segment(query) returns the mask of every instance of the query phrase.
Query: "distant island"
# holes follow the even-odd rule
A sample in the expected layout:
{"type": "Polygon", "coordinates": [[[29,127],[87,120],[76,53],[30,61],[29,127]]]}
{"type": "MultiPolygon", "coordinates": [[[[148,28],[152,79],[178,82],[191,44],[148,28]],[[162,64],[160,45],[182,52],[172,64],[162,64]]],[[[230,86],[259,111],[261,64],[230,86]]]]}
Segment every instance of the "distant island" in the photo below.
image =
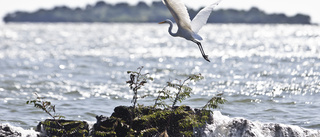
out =
{"type": "MultiPolygon", "coordinates": [[[[65,6],[57,7],[47,10],[43,9],[33,12],[25,12],[19,11],[14,13],[10,13],[6,15],[3,19],[5,23],[12,22],[133,22],[137,23],[150,22],[159,22],[164,20],[168,18],[172,19],[171,14],[162,2],[153,2],[150,6],[144,2],[140,2],[136,5],[132,6],[127,3],[120,3],[113,5],[102,1],[98,1],[95,5],[88,5],[84,8],[70,8],[65,6]]],[[[249,10],[245,11],[246,10],[223,9],[215,10],[208,19],[208,23],[253,23],[258,24],[267,23],[276,24],[274,23],[291,24],[311,24],[311,19],[309,15],[298,14],[294,16],[287,16],[284,14],[267,14],[263,11],[254,7],[249,10]]],[[[196,10],[190,8],[188,12],[189,12],[191,19],[197,14],[200,9],[196,10]]]]}

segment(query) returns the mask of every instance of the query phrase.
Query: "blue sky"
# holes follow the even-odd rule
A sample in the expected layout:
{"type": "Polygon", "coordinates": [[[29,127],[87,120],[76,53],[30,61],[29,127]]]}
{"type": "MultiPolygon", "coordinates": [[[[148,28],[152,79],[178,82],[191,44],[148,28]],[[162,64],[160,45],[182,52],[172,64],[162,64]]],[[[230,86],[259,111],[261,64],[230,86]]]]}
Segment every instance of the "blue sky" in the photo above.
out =
{"type": "MultiPolygon", "coordinates": [[[[218,7],[224,9],[230,8],[239,9],[243,9],[247,10],[254,6],[259,8],[263,10],[268,13],[284,13],[290,16],[300,13],[307,14],[311,16],[313,23],[320,23],[320,15],[317,13],[320,13],[319,3],[315,0],[255,0],[223,0],[218,7]]],[[[22,11],[34,11],[40,8],[48,9],[57,6],[65,5],[71,7],[84,7],[88,4],[94,4],[99,0],[0,0],[0,18],[2,19],[7,13],[17,11],[17,10],[22,11]]],[[[198,8],[198,7],[207,5],[216,1],[217,0],[183,0],[187,6],[194,8],[198,8]]],[[[135,4],[139,1],[144,1],[150,3],[155,0],[103,0],[109,3],[128,2],[131,4],[135,4]]]]}

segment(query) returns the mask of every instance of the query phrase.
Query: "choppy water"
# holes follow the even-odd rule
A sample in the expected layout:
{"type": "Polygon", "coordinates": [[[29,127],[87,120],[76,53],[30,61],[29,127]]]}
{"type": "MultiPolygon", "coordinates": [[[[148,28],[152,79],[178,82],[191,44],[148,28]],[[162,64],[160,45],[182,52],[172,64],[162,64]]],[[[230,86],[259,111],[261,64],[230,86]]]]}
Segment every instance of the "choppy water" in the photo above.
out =
{"type": "MultiPolygon", "coordinates": [[[[203,106],[209,98],[218,93],[224,93],[225,98],[229,102],[219,108],[222,114],[229,117],[242,117],[254,121],[289,124],[314,129],[320,129],[320,27],[308,25],[268,25],[222,24],[208,25],[203,28],[200,33],[205,39],[202,44],[212,63],[206,62],[202,57],[198,48],[195,44],[180,38],[172,38],[167,32],[167,25],[149,24],[95,24],[7,24],[0,26],[0,123],[7,123],[28,129],[36,126],[39,121],[48,118],[46,114],[30,105],[25,105],[26,100],[35,99],[34,91],[57,106],[57,112],[71,119],[94,121],[96,115],[110,115],[114,107],[120,105],[131,105],[132,94],[125,82],[130,78],[126,73],[127,70],[136,70],[137,67],[144,66],[144,71],[149,73],[156,79],[147,85],[147,89],[140,91],[153,94],[169,80],[182,79],[187,75],[201,73],[206,79],[191,85],[194,89],[194,95],[182,104],[198,107],[203,106]]],[[[154,97],[137,101],[139,104],[152,105],[154,97]]]]}

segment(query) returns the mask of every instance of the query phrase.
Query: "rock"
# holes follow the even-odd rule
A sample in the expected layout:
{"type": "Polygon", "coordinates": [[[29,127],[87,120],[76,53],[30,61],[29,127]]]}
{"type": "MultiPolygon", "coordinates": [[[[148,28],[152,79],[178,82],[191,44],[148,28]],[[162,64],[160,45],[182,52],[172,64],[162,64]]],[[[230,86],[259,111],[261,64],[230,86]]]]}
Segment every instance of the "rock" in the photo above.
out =
{"type": "Polygon", "coordinates": [[[89,134],[89,126],[87,122],[83,121],[68,120],[64,120],[60,119],[61,120],[46,119],[45,121],[39,122],[39,123],[36,130],[37,131],[41,133],[40,136],[60,136],[64,137],[71,136],[88,136],[89,134]]]}
{"type": "Polygon", "coordinates": [[[197,110],[195,111],[188,106],[176,107],[172,109],[156,109],[152,107],[145,107],[141,106],[133,110],[133,107],[119,106],[114,109],[114,111],[110,117],[100,116],[96,116],[97,122],[93,127],[92,134],[94,137],[107,136],[125,136],[129,135],[138,136],[172,136],[176,137],[185,136],[189,136],[194,134],[197,136],[201,136],[203,132],[200,131],[204,129],[202,129],[205,124],[196,128],[195,129],[191,123],[200,123],[198,118],[205,116],[210,117],[209,113],[203,113],[208,111],[197,110]],[[201,117],[196,117],[196,115],[199,116],[201,117]]]}
{"type": "Polygon", "coordinates": [[[115,108],[114,111],[111,116],[114,117],[120,118],[128,123],[131,121],[132,121],[133,113],[129,110],[132,110],[133,107],[119,106],[115,108]]]}
{"type": "Polygon", "coordinates": [[[243,118],[232,118],[225,116],[224,116],[218,111],[214,111],[213,114],[213,118],[214,120],[212,124],[207,124],[203,131],[203,135],[208,137],[215,136],[241,137],[319,137],[320,135],[320,131],[318,130],[307,129],[296,126],[290,125],[270,123],[263,123],[255,121],[251,121],[243,118]]]}
{"type": "Polygon", "coordinates": [[[251,137],[255,137],[255,135],[252,131],[253,124],[247,120],[245,119],[238,119],[231,122],[233,123],[229,125],[231,126],[229,126],[231,130],[230,132],[230,136],[240,136],[251,137]]]}
{"type": "Polygon", "coordinates": [[[56,120],[48,119],[39,123],[36,130],[42,133],[40,134],[32,130],[24,130],[23,128],[0,124],[0,137],[17,137],[21,136],[26,137],[32,137],[63,136],[68,137],[66,136],[103,137],[116,137],[128,136],[126,135],[149,137],[149,136],[174,137],[188,136],[199,137],[225,136],[232,137],[310,137],[320,137],[320,130],[307,129],[297,126],[273,123],[263,123],[256,121],[252,121],[242,118],[231,118],[223,115],[218,111],[214,111],[207,121],[205,125],[197,127],[188,126],[182,127],[178,124],[182,120],[189,120],[188,117],[196,115],[200,115],[206,116],[206,111],[200,110],[194,110],[188,107],[176,107],[173,109],[180,110],[173,114],[171,109],[167,109],[163,110],[159,109],[154,109],[151,107],[140,107],[136,111],[137,117],[133,118],[131,111],[132,107],[119,106],[112,115],[111,117],[100,116],[96,116],[97,121],[93,126],[90,133],[87,131],[89,131],[87,122],[82,121],[64,120],[56,120]],[[182,131],[189,134],[188,135],[180,133],[182,131]],[[129,120],[127,122],[123,119],[129,120]],[[56,121],[60,122],[58,125],[56,121]]]}
{"type": "Polygon", "coordinates": [[[110,137],[114,137],[118,136],[118,137],[122,136],[126,136],[126,135],[130,130],[129,131],[129,126],[124,123],[126,122],[122,122],[122,120],[118,118],[114,117],[108,118],[110,117],[100,116],[96,116],[97,121],[93,126],[93,128],[91,134],[94,137],[102,137],[106,136],[110,137]]]}
{"type": "Polygon", "coordinates": [[[0,137],[14,137],[21,136],[21,133],[15,132],[17,131],[12,131],[9,126],[0,124],[0,137]]]}

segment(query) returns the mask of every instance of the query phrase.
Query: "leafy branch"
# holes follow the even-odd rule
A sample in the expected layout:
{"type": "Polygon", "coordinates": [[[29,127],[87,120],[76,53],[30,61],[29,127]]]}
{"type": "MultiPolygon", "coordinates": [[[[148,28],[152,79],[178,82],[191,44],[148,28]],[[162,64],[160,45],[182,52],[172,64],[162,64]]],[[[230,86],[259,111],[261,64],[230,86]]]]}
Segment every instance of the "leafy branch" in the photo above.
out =
{"type": "Polygon", "coordinates": [[[37,93],[34,94],[38,97],[36,99],[32,100],[26,102],[26,104],[34,104],[34,107],[37,108],[38,108],[44,111],[45,112],[55,120],[56,118],[61,119],[61,118],[65,118],[65,117],[58,114],[56,114],[55,105],[52,105],[51,102],[47,101],[45,101],[41,100],[45,98],[44,97],[40,97],[37,93]],[[52,111],[53,113],[53,114],[51,113],[52,111]]]}
{"type": "Polygon", "coordinates": [[[203,75],[202,77],[201,74],[197,74],[199,75],[191,75],[186,79],[182,82],[180,80],[180,84],[176,84],[170,83],[168,81],[168,86],[175,88],[178,90],[177,95],[176,93],[175,98],[172,105],[172,109],[176,104],[178,100],[180,103],[188,97],[190,97],[190,94],[192,90],[192,88],[188,86],[186,86],[187,81],[192,81],[196,82],[202,79],[203,79],[203,75]]]}
{"type": "Polygon", "coordinates": [[[158,91],[158,96],[155,100],[155,102],[154,107],[159,106],[160,106],[164,107],[169,106],[165,104],[164,100],[171,98],[173,100],[172,102],[172,106],[170,107],[174,108],[174,107],[179,100],[180,103],[191,95],[192,88],[187,85],[190,82],[196,82],[204,78],[201,74],[193,74],[195,75],[190,75],[184,80],[183,81],[179,80],[178,79],[179,83],[169,82],[167,82],[167,84],[162,90],[158,91]],[[171,90],[167,89],[169,87],[174,89],[178,92],[176,94],[172,95],[171,90]]]}
{"type": "MultiPolygon", "coordinates": [[[[133,90],[134,93],[133,98],[131,102],[132,104],[133,102],[133,108],[137,107],[136,106],[137,101],[138,97],[138,90],[142,88],[141,87],[145,85],[145,82],[146,84],[148,80],[154,81],[153,80],[153,78],[148,76],[149,74],[150,73],[142,74],[141,72],[143,68],[143,66],[139,67],[137,72],[135,71],[127,71],[127,74],[130,74],[130,80],[125,82],[128,83],[131,90],[133,90]]],[[[142,98],[146,97],[144,96],[140,97],[142,98]]]]}
{"type": "Polygon", "coordinates": [[[228,102],[222,97],[223,93],[220,94],[218,94],[209,100],[202,108],[202,110],[210,109],[214,109],[218,108],[218,104],[225,104],[223,103],[228,102]]]}
{"type": "Polygon", "coordinates": [[[168,99],[169,97],[170,99],[170,90],[168,90],[166,89],[170,86],[166,85],[162,90],[158,91],[158,95],[156,99],[155,98],[155,103],[153,107],[154,108],[157,106],[163,107],[167,107],[169,106],[165,104],[164,100],[168,99]]]}

